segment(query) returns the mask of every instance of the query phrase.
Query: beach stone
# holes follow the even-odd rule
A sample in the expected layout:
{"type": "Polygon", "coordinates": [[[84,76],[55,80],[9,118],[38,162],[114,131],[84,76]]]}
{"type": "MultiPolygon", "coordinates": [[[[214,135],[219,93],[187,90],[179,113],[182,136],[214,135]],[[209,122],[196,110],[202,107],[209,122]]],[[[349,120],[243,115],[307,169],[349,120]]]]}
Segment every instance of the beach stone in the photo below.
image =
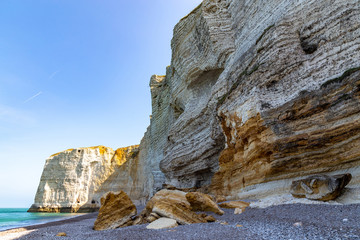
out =
{"type": "Polygon", "coordinates": [[[292,225],[295,227],[301,227],[303,225],[302,222],[296,222],[292,225]]]}
{"type": "Polygon", "coordinates": [[[64,237],[68,235],[64,232],[60,232],[55,236],[59,236],[64,237]]]}
{"type": "Polygon", "coordinates": [[[244,211],[240,208],[235,208],[234,213],[235,214],[240,214],[244,211]]]}
{"type": "Polygon", "coordinates": [[[251,204],[243,201],[230,201],[228,202],[224,202],[219,204],[219,205],[221,208],[234,209],[238,208],[242,209],[243,212],[247,206],[248,207],[251,204]]]}
{"type": "Polygon", "coordinates": [[[191,193],[187,193],[186,196],[187,201],[191,204],[191,209],[194,211],[210,211],[215,213],[219,215],[223,215],[224,213],[213,200],[214,199],[210,196],[206,194],[198,192],[189,192],[191,193]]]}
{"type": "Polygon", "coordinates": [[[132,223],[132,217],[136,215],[137,211],[135,206],[131,200],[125,192],[121,191],[119,193],[115,193],[111,192],[101,199],[102,206],[99,211],[99,214],[94,224],[94,230],[99,230],[114,229],[120,227],[127,226],[132,223]]]}
{"type": "Polygon", "coordinates": [[[205,220],[208,222],[215,222],[216,220],[213,216],[209,215],[205,217],[205,220]]]}
{"type": "Polygon", "coordinates": [[[297,198],[306,198],[311,200],[315,200],[326,201],[333,200],[342,194],[342,191],[346,185],[350,182],[352,177],[351,174],[341,174],[339,175],[330,176],[324,175],[315,175],[307,177],[307,178],[295,181],[292,182],[291,189],[290,191],[293,196],[297,198]]]}
{"type": "Polygon", "coordinates": [[[149,229],[163,229],[177,227],[178,225],[176,220],[168,218],[163,217],[156,220],[149,224],[146,228],[149,229]]]}

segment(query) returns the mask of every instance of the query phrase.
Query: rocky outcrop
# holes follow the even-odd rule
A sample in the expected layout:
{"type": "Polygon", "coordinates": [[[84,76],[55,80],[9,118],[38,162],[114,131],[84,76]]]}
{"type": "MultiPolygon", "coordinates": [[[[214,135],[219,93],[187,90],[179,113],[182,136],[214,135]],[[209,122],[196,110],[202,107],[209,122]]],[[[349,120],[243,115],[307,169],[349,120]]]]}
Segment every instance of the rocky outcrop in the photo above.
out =
{"type": "Polygon", "coordinates": [[[132,225],[132,217],[137,214],[137,210],[135,206],[131,200],[124,191],[117,193],[109,192],[105,197],[101,198],[101,207],[93,228],[95,230],[102,230],[113,229],[126,226],[132,225]]]}
{"type": "Polygon", "coordinates": [[[100,198],[109,191],[117,192],[121,190],[128,192],[131,197],[137,197],[141,195],[142,188],[135,188],[138,157],[138,146],[133,146],[126,148],[120,148],[115,151],[109,148],[102,146],[95,147],[71,149],[52,155],[47,159],[35,198],[35,202],[28,211],[33,212],[90,212],[99,210],[100,206],[100,198]],[[130,175],[134,179],[129,179],[130,175]]]}
{"type": "Polygon", "coordinates": [[[344,174],[340,175],[331,176],[323,175],[319,175],[311,176],[307,178],[299,180],[293,182],[291,186],[291,193],[294,197],[301,198],[307,198],[312,200],[316,200],[327,201],[336,199],[337,197],[341,195],[344,188],[351,180],[351,174],[344,174]]]}

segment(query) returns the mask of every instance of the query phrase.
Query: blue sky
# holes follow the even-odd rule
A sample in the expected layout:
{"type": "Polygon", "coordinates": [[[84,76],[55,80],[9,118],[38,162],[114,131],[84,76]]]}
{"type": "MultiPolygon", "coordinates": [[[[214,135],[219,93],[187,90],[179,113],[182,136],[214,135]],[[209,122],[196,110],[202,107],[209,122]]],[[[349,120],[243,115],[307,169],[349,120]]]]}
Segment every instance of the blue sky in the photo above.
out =
{"type": "Polygon", "coordinates": [[[0,207],[28,207],[32,204],[46,158],[52,154],[70,148],[103,145],[114,148],[122,147],[139,143],[148,125],[151,112],[149,81],[152,74],[164,74],[166,66],[170,64],[171,51],[170,46],[173,28],[177,22],[199,4],[201,0],[134,0],[130,1],[120,0],[0,0],[0,170],[0,207]]]}

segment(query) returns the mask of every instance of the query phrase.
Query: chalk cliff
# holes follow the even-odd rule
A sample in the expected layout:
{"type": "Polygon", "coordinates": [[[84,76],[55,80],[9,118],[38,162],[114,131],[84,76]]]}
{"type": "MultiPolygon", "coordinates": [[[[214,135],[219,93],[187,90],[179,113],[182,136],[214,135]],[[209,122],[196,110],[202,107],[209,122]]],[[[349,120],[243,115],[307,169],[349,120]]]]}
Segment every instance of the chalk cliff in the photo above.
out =
{"type": "Polygon", "coordinates": [[[138,161],[138,146],[133,146],[125,148],[120,148],[115,151],[110,148],[101,146],[95,147],[71,149],[50,156],[46,161],[37,192],[35,197],[35,201],[29,210],[31,212],[86,212],[97,211],[100,206],[100,198],[106,193],[110,191],[119,191],[123,189],[129,192],[133,197],[137,198],[139,194],[133,186],[135,179],[129,179],[128,175],[136,176],[133,169],[138,161]]]}
{"type": "Polygon", "coordinates": [[[163,94],[157,96],[153,110],[152,133],[162,142],[161,146],[149,146],[153,151],[159,153],[160,167],[165,176],[165,182],[179,188],[201,188],[205,191],[234,198],[248,196],[254,197],[288,190],[293,179],[315,173],[333,173],[350,172],[353,176],[352,184],[359,184],[360,154],[360,103],[360,0],[330,2],[306,0],[295,1],[279,0],[266,1],[204,0],[202,4],[176,25],[172,42],[172,61],[161,84],[156,86],[163,94]],[[154,127],[159,116],[167,122],[154,127]]]}
{"type": "Polygon", "coordinates": [[[284,0],[255,1],[233,0],[206,0],[175,26],[171,44],[172,52],[171,66],[167,67],[165,76],[153,75],[150,81],[152,112],[150,124],[140,144],[136,158],[132,153],[136,148],[124,149],[124,156],[121,161],[112,161],[115,152],[107,148],[100,154],[100,148],[88,148],[66,151],[47,160],[33,209],[38,210],[63,208],[96,207],[100,195],[111,190],[120,189],[126,192],[132,200],[143,202],[150,197],[166,183],[178,188],[197,188],[216,195],[223,195],[229,198],[254,197],[289,191],[292,180],[315,173],[351,173],[353,177],[350,186],[360,186],[360,0],[341,1],[305,0],[292,1],[284,0]]]}

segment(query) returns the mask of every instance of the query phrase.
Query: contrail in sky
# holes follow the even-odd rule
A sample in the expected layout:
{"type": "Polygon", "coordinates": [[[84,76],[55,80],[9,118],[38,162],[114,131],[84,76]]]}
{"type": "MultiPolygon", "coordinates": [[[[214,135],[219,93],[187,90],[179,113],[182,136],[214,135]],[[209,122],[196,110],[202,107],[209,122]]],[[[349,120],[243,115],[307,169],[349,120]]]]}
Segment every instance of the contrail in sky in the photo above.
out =
{"type": "Polygon", "coordinates": [[[55,76],[59,71],[60,70],[56,71],[50,75],[48,79],[50,80],[51,79],[54,77],[55,77],[55,76]]]}
{"type": "Polygon", "coordinates": [[[40,92],[39,92],[31,97],[24,101],[23,104],[24,104],[32,100],[42,94],[41,90],[40,92]]]}

